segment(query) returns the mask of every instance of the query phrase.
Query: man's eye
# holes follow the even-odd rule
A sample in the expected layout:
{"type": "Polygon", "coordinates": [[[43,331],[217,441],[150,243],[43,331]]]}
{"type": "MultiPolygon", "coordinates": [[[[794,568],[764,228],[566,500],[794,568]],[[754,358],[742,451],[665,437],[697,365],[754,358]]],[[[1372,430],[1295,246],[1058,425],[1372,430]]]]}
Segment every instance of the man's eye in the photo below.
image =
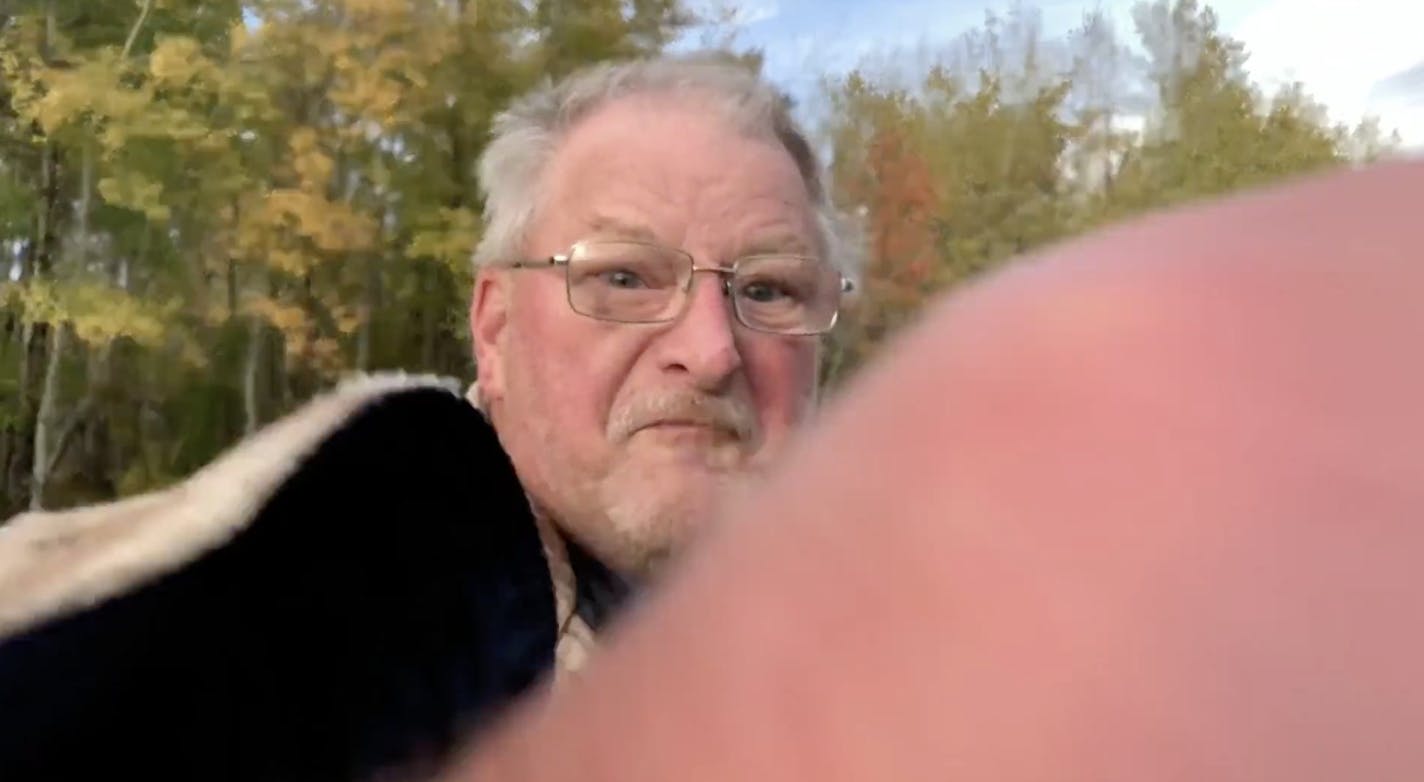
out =
{"type": "Polygon", "coordinates": [[[638,288],[645,287],[643,280],[637,273],[624,269],[614,269],[603,272],[601,275],[605,282],[613,287],[622,288],[638,288]]]}
{"type": "Polygon", "coordinates": [[[805,292],[795,283],[781,279],[758,279],[758,281],[748,282],[740,288],[740,296],[747,301],[759,303],[798,303],[805,297],[805,292]]]}
{"type": "Polygon", "coordinates": [[[759,303],[769,303],[792,297],[793,293],[786,286],[772,282],[762,281],[745,284],[741,289],[741,295],[747,299],[759,303]]]}

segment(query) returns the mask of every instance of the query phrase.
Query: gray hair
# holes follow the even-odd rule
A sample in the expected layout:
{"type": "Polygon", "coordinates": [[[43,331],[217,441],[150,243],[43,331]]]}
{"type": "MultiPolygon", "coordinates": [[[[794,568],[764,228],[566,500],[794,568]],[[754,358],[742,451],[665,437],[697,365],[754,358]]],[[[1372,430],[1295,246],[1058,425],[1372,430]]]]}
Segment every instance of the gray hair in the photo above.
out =
{"type": "Polygon", "coordinates": [[[494,119],[492,140],[482,154],[478,166],[479,185],[485,197],[484,232],[474,254],[475,266],[499,264],[518,257],[538,206],[543,172],[560,141],[582,117],[614,100],[635,95],[701,93],[721,108],[738,128],[779,141],[796,164],[815,209],[819,233],[828,260],[845,276],[858,281],[859,259],[832,204],[825,177],[812,144],[792,116],[790,100],[747,67],[715,52],[596,64],[521,97],[494,119]]]}

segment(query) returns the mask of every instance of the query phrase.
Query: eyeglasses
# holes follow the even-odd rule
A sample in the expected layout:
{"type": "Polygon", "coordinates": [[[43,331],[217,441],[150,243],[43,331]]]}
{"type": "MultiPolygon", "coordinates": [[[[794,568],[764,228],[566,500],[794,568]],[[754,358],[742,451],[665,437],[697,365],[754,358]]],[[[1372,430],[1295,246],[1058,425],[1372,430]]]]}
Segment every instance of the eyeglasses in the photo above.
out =
{"type": "Polygon", "coordinates": [[[851,281],[818,258],[789,254],[752,255],[739,260],[730,268],[698,266],[691,255],[680,250],[640,241],[590,241],[577,243],[565,254],[507,264],[514,268],[564,267],[568,302],[575,312],[595,319],[627,323],[663,323],[678,319],[688,304],[694,272],[705,271],[721,275],[724,293],[731,299],[736,319],[749,329],[783,335],[814,335],[829,331],[837,321],[842,296],[854,289],[851,281]]]}

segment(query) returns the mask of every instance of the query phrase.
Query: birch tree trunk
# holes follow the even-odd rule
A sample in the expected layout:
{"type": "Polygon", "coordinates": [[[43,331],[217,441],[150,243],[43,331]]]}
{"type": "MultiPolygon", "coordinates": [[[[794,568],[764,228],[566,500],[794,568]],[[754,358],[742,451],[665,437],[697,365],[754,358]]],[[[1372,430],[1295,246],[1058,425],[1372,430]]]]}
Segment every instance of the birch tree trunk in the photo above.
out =
{"type": "Polygon", "coordinates": [[[29,507],[33,510],[43,509],[43,500],[50,473],[50,451],[51,433],[58,429],[58,404],[60,368],[67,342],[67,329],[61,324],[56,323],[51,325],[48,357],[40,405],[36,421],[32,463],[31,489],[29,507]]]}
{"type": "Polygon", "coordinates": [[[259,399],[259,380],[264,351],[265,331],[261,316],[253,313],[249,318],[248,342],[243,372],[244,426],[244,434],[253,434],[261,424],[261,413],[259,399]]]}

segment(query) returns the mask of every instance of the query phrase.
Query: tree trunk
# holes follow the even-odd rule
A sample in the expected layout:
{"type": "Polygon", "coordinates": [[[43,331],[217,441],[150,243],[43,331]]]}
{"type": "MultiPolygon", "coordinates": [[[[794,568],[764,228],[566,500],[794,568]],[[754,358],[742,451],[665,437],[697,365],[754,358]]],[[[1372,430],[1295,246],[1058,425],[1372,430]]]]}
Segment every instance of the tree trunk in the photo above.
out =
{"type": "MultiPolygon", "coordinates": [[[[110,416],[103,414],[103,407],[111,405],[108,392],[112,376],[113,345],[106,345],[89,353],[87,368],[88,381],[84,399],[71,415],[71,425],[81,433],[79,462],[90,485],[101,488],[103,494],[111,493],[111,469],[108,431],[110,416]]],[[[56,447],[56,457],[63,453],[64,439],[56,447]]],[[[75,431],[66,430],[66,434],[75,434],[75,431]]]]}
{"type": "MultiPolygon", "coordinates": [[[[32,389],[35,371],[44,358],[46,340],[53,342],[52,327],[28,320],[23,330],[17,422],[7,472],[7,494],[16,504],[26,477],[31,479],[29,506],[34,507],[36,486],[32,482],[35,475],[44,473],[44,464],[36,460],[33,446],[40,441],[39,428],[32,389]]],[[[51,275],[57,241],[57,222],[61,203],[58,149],[54,143],[46,141],[41,154],[40,200],[34,221],[34,232],[30,247],[29,262],[23,271],[29,280],[44,279],[51,275]]],[[[51,25],[53,21],[53,7],[51,3],[49,14],[51,25]]]]}
{"type": "Polygon", "coordinates": [[[42,510],[45,490],[50,474],[50,438],[58,428],[58,402],[60,369],[66,345],[67,329],[61,324],[54,324],[50,330],[50,346],[41,399],[36,421],[33,451],[30,499],[30,510],[42,510]]]}
{"type": "MultiPolygon", "coordinates": [[[[94,428],[86,425],[89,411],[98,403],[107,370],[112,343],[90,346],[84,366],[86,376],[84,396],[71,412],[64,428],[57,433],[53,442],[53,450],[45,470],[47,476],[53,474],[69,443],[82,426],[85,435],[79,461],[87,475],[95,464],[94,451],[96,444],[93,436],[94,428]]],[[[76,258],[80,276],[90,273],[92,241],[91,236],[92,197],[95,177],[96,156],[93,144],[86,142],[83,149],[76,238],[78,244],[76,258]]],[[[116,266],[111,257],[105,276],[111,280],[116,277],[116,266]]]]}
{"type": "Polygon", "coordinates": [[[369,372],[374,311],[375,289],[377,282],[375,278],[375,262],[373,256],[366,261],[367,268],[366,283],[363,292],[363,299],[359,307],[360,320],[357,334],[355,364],[355,371],[362,373],[369,372]]]}
{"type": "Polygon", "coordinates": [[[243,375],[243,391],[245,416],[244,434],[251,435],[261,425],[259,398],[259,387],[258,383],[263,356],[263,345],[266,337],[262,319],[259,315],[254,314],[249,317],[248,343],[243,375]]]}
{"type": "Polygon", "coordinates": [[[421,337],[420,366],[421,371],[431,371],[435,362],[436,332],[438,324],[438,307],[435,300],[438,292],[438,271],[427,264],[420,269],[421,281],[420,309],[421,313],[421,337]]]}
{"type": "Polygon", "coordinates": [[[34,427],[33,400],[30,390],[33,380],[35,345],[38,331],[42,340],[43,329],[38,325],[27,319],[22,328],[20,353],[19,380],[17,387],[17,414],[7,433],[9,441],[5,480],[6,496],[9,501],[6,515],[22,506],[19,499],[23,494],[27,475],[30,471],[34,427]]]}
{"type": "Polygon", "coordinates": [[[365,282],[359,307],[360,322],[357,337],[355,367],[358,372],[366,372],[370,369],[375,316],[381,300],[383,284],[382,273],[383,265],[382,261],[386,246],[386,234],[384,226],[376,247],[367,255],[365,261],[365,282]]]}
{"type": "Polygon", "coordinates": [[[127,59],[133,49],[142,28],[152,10],[153,0],[145,0],[142,4],[139,17],[131,28],[128,35],[120,56],[121,60],[127,59]]]}

